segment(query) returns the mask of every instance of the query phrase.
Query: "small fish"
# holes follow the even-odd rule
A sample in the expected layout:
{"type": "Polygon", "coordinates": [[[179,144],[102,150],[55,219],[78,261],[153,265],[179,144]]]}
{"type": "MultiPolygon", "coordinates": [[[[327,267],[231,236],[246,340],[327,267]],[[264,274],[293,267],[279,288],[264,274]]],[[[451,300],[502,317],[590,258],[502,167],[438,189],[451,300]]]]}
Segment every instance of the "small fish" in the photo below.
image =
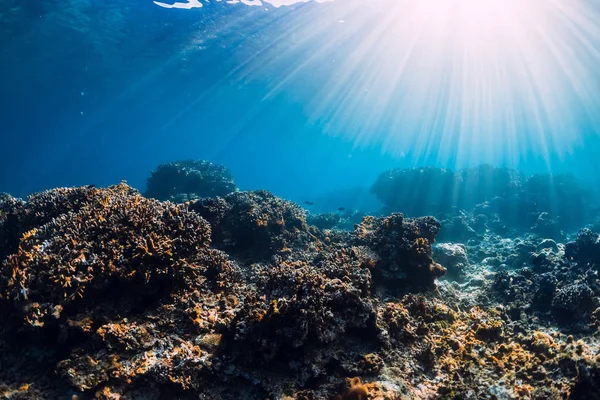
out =
{"type": "Polygon", "coordinates": [[[305,201],[305,204],[310,206],[314,205],[314,202],[310,201],[305,201]]]}
{"type": "Polygon", "coordinates": [[[345,207],[340,207],[339,206],[338,211],[343,212],[341,211],[345,211],[345,207]]]}
{"type": "Polygon", "coordinates": [[[92,189],[90,188],[94,188],[97,186],[94,184],[89,184],[91,185],[87,185],[86,188],[92,189]]]}

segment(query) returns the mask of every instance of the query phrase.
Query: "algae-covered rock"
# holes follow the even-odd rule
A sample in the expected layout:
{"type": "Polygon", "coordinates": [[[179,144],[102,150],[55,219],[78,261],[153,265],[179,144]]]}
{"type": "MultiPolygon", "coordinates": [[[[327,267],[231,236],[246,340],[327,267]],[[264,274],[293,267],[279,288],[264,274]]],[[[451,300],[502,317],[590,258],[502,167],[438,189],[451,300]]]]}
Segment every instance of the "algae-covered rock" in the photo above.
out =
{"type": "Polygon", "coordinates": [[[465,245],[458,243],[438,243],[433,248],[433,259],[447,269],[449,275],[456,279],[461,278],[464,274],[464,269],[468,266],[469,262],[465,245]]]}
{"type": "Polygon", "coordinates": [[[308,214],[307,219],[307,223],[315,226],[320,229],[331,229],[335,227],[339,223],[341,219],[340,215],[336,213],[330,212],[331,213],[319,214],[308,214]]]}
{"type": "Polygon", "coordinates": [[[584,228],[578,232],[575,241],[567,243],[565,251],[565,256],[569,261],[573,261],[580,267],[593,266],[597,268],[600,267],[600,235],[587,228],[584,228]]]}

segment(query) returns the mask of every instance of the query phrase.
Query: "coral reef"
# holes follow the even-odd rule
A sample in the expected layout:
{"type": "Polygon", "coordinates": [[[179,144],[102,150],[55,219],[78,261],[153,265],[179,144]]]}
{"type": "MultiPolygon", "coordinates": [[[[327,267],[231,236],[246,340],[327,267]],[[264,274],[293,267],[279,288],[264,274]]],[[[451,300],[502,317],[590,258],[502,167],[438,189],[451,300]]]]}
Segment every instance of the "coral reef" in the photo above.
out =
{"type": "Polygon", "coordinates": [[[266,190],[253,192],[238,192],[232,193],[222,198],[211,198],[203,199],[193,202],[189,205],[190,209],[198,213],[209,222],[212,228],[212,237],[214,246],[237,256],[241,259],[257,260],[267,258],[278,253],[290,253],[288,243],[296,238],[298,231],[307,232],[306,217],[304,210],[294,203],[278,198],[266,190]]]}
{"type": "Polygon", "coordinates": [[[345,210],[321,214],[307,213],[307,223],[316,227],[319,229],[332,229],[349,231],[353,231],[357,224],[361,223],[366,214],[358,210],[345,210]]]}
{"type": "Polygon", "coordinates": [[[445,267],[448,271],[448,275],[456,279],[460,279],[464,274],[464,270],[469,264],[466,246],[459,243],[439,243],[433,247],[433,259],[445,267]]]}
{"type": "Polygon", "coordinates": [[[461,241],[482,233],[485,225],[499,234],[506,234],[509,229],[531,232],[547,238],[564,239],[564,232],[578,228],[599,212],[593,205],[592,193],[580,185],[573,175],[536,175],[528,176],[509,169],[483,165],[478,167],[455,172],[433,167],[389,170],[381,174],[370,190],[387,206],[386,212],[401,212],[410,216],[434,215],[442,221],[441,240],[461,241]]]}
{"type": "Polygon", "coordinates": [[[434,218],[428,217],[413,219],[407,219],[401,214],[392,214],[391,216],[382,218],[365,217],[362,223],[357,226],[355,232],[356,242],[370,248],[377,256],[373,270],[375,281],[399,289],[405,286],[418,289],[431,287],[436,279],[446,274],[445,268],[434,262],[431,255],[432,251],[432,245],[441,226],[434,218]]]}
{"type": "Polygon", "coordinates": [[[565,251],[565,254],[568,259],[574,262],[578,265],[585,266],[594,266],[597,270],[600,266],[600,235],[587,228],[584,228],[578,232],[575,241],[567,243],[565,251]]]}
{"type": "Polygon", "coordinates": [[[236,186],[231,173],[225,166],[206,161],[186,160],[159,165],[151,174],[147,181],[146,197],[154,198],[160,200],[168,200],[179,203],[205,197],[224,196],[237,190],[236,186]]]}
{"type": "Polygon", "coordinates": [[[447,199],[449,193],[453,193],[455,189],[459,185],[460,177],[453,172],[437,168],[430,167],[426,168],[396,169],[387,171],[381,174],[371,188],[372,193],[376,195],[379,200],[390,208],[390,211],[402,212],[410,216],[417,216],[437,214],[451,211],[453,206],[452,202],[446,201],[437,201],[433,199],[447,199]]]}
{"type": "MultiPolygon", "coordinates": [[[[205,368],[200,359],[203,352],[191,334],[213,333],[205,329],[209,320],[225,323],[233,318],[232,310],[225,310],[224,304],[236,301],[233,295],[240,276],[238,269],[223,253],[209,248],[211,227],[198,215],[180,206],[144,198],[124,183],[108,189],[59,189],[32,196],[27,202],[15,202],[9,213],[3,212],[2,231],[21,233],[14,253],[4,259],[0,279],[0,312],[4,322],[2,341],[22,343],[26,347],[41,347],[46,352],[56,351],[48,358],[56,360],[57,374],[79,392],[93,390],[112,391],[112,380],[125,382],[141,378],[163,382],[167,379],[185,389],[191,375],[205,368]]],[[[5,383],[20,376],[1,378],[5,383]]],[[[60,398],[49,394],[45,398],[60,398]]]]}
{"type": "Polygon", "coordinates": [[[514,239],[502,238],[484,229],[465,243],[435,243],[441,224],[433,217],[407,218],[398,213],[383,217],[365,217],[351,232],[319,228],[308,223],[303,209],[266,191],[240,192],[178,204],[147,199],[124,183],[104,189],[90,187],[57,189],[35,194],[24,201],[5,196],[0,202],[0,319],[0,395],[7,398],[150,399],[170,398],[273,399],[588,399],[598,398],[600,371],[597,331],[600,327],[600,285],[594,253],[599,237],[586,229],[569,245],[532,235],[514,239]]]}
{"type": "Polygon", "coordinates": [[[340,223],[341,218],[339,214],[331,212],[332,213],[318,214],[307,214],[307,223],[316,227],[320,229],[331,229],[340,223]]]}

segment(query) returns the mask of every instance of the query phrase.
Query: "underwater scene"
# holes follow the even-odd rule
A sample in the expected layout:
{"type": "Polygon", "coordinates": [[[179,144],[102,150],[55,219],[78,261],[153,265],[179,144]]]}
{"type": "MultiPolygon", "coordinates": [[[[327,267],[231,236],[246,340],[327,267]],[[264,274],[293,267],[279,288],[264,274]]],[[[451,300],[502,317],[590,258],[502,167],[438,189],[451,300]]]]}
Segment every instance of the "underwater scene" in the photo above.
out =
{"type": "Polygon", "coordinates": [[[1,0],[0,17],[0,399],[131,400],[206,399],[243,400],[600,399],[600,0],[1,0]]]}

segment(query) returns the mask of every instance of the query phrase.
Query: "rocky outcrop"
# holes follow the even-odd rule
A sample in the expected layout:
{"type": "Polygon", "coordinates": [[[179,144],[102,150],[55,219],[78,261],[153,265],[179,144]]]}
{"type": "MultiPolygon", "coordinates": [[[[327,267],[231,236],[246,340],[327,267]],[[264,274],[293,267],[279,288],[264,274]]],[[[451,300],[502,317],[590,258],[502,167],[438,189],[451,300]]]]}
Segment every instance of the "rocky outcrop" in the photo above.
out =
{"type": "Polygon", "coordinates": [[[159,165],[147,180],[147,187],[144,196],[161,200],[169,200],[176,203],[181,203],[192,200],[205,197],[224,196],[237,190],[232,174],[225,166],[201,160],[185,160],[159,165]]]}

